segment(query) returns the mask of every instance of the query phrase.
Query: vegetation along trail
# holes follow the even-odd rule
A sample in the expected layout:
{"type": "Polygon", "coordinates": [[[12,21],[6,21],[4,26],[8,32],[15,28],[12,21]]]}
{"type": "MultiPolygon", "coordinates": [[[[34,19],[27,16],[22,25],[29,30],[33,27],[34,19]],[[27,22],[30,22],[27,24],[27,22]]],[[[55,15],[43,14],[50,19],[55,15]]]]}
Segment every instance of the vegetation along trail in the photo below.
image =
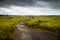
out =
{"type": "Polygon", "coordinates": [[[59,37],[58,37],[51,33],[47,32],[40,30],[42,31],[31,29],[32,28],[27,28],[24,26],[24,22],[22,22],[17,25],[16,26],[16,27],[19,32],[21,37],[18,36],[17,38],[19,38],[15,40],[59,40],[59,37]]]}

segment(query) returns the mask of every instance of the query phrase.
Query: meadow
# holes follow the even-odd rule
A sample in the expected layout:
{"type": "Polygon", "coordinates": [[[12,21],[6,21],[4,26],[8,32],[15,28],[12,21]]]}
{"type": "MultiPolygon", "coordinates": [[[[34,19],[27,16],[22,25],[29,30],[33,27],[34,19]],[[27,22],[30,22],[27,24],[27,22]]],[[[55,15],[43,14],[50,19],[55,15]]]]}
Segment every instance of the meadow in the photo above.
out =
{"type": "Polygon", "coordinates": [[[56,33],[60,33],[60,16],[56,16],[52,15],[54,16],[32,16],[32,20],[29,20],[26,24],[26,26],[32,28],[37,29],[50,31],[56,33]]]}
{"type": "Polygon", "coordinates": [[[25,17],[21,16],[12,16],[4,15],[0,15],[0,40],[11,40],[11,38],[15,29],[15,26],[20,22],[26,19],[25,17]]]}
{"type": "Polygon", "coordinates": [[[12,16],[10,15],[11,16],[5,15],[0,15],[0,40],[11,40],[11,38],[15,30],[15,26],[19,23],[23,21],[24,23],[25,21],[25,26],[29,27],[30,28],[36,29],[45,30],[57,33],[60,33],[60,16],[12,16]],[[32,17],[32,19],[30,18],[32,17]]]}

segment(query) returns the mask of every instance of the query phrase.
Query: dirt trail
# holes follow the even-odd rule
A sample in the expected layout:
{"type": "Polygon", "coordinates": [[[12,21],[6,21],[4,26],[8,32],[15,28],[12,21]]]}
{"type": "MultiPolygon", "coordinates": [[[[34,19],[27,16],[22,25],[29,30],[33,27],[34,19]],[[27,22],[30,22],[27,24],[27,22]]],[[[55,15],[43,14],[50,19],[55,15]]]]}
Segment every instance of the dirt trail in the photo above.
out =
{"type": "Polygon", "coordinates": [[[18,31],[15,39],[18,40],[60,40],[58,37],[51,33],[43,31],[35,30],[28,28],[27,29],[24,25],[24,22],[19,23],[17,26],[16,24],[17,31],[18,31]]]}

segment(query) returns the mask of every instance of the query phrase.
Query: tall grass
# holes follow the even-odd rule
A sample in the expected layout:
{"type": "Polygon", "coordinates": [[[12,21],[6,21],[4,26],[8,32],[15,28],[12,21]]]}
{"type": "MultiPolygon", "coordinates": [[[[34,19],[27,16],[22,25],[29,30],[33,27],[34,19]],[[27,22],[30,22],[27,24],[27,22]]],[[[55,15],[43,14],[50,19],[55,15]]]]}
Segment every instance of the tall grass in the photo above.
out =
{"type": "Polygon", "coordinates": [[[25,18],[21,16],[0,16],[0,40],[10,40],[11,36],[14,31],[15,26],[20,22],[24,20],[25,20],[25,18]]]}
{"type": "Polygon", "coordinates": [[[39,17],[34,17],[34,19],[27,22],[26,25],[28,27],[39,29],[43,29],[55,32],[60,32],[60,16],[37,16],[39,17]]]}

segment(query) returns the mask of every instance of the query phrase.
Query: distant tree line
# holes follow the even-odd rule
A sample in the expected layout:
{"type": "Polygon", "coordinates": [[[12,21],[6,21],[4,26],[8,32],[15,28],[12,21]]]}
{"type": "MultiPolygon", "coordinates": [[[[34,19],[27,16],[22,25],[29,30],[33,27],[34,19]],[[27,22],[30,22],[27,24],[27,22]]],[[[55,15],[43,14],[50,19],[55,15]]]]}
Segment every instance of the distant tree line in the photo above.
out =
{"type": "Polygon", "coordinates": [[[0,14],[0,16],[10,16],[8,14],[6,15],[0,14]]]}

